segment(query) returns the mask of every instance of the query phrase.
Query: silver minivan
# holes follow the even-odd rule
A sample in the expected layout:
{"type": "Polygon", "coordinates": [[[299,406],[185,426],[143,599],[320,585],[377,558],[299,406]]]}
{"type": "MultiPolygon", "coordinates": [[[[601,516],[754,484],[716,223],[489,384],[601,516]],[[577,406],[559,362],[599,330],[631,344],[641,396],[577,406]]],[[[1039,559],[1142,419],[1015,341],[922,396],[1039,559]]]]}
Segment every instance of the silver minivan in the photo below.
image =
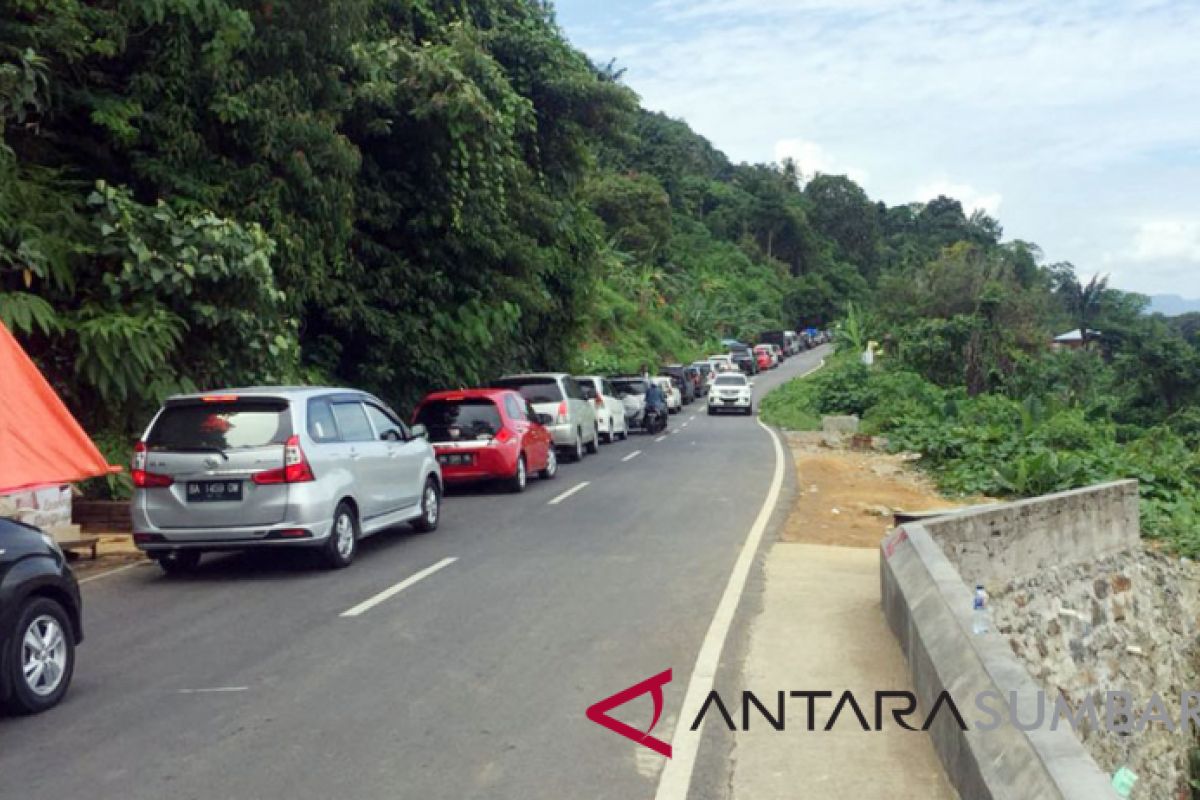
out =
{"type": "Polygon", "coordinates": [[[513,389],[519,392],[537,413],[549,415],[552,419],[546,426],[551,433],[556,448],[563,451],[574,461],[583,460],[585,448],[588,453],[598,453],[600,432],[593,406],[585,397],[581,386],[575,378],[566,373],[534,373],[505,376],[491,383],[490,387],[513,389]]]}
{"type": "Polygon", "coordinates": [[[203,552],[294,546],[317,548],[331,568],[346,567],[353,560],[359,538],[407,522],[419,530],[434,531],[441,517],[442,478],[435,454],[420,425],[410,429],[388,406],[370,394],[350,389],[265,387],[176,396],[167,400],[134,449],[132,514],[134,543],[170,573],[195,569],[203,552]]]}

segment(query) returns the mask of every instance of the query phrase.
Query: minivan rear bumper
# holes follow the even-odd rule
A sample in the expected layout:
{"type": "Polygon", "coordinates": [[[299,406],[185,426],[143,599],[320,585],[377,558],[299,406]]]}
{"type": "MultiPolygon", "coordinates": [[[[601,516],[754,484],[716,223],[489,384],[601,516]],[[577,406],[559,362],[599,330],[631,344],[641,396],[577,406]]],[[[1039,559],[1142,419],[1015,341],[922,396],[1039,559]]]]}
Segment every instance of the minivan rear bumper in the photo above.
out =
{"type": "Polygon", "coordinates": [[[561,448],[574,448],[576,440],[577,427],[570,423],[563,423],[546,426],[552,437],[555,446],[561,448]]]}
{"type": "Polygon", "coordinates": [[[293,523],[284,522],[274,525],[211,529],[200,528],[135,530],[133,536],[135,547],[149,555],[180,550],[240,550],[275,547],[315,546],[323,543],[329,538],[333,522],[331,518],[315,522],[293,523]]]}

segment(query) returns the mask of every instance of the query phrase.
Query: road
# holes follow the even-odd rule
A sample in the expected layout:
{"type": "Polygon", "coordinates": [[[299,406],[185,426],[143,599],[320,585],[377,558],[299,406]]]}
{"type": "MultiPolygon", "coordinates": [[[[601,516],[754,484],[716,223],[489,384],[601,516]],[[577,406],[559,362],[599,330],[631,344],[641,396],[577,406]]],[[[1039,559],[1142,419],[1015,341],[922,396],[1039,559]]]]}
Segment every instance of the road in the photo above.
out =
{"type": "MultiPolygon", "coordinates": [[[[0,798],[117,800],[398,798],[546,800],[653,797],[665,759],[586,720],[585,707],[670,666],[676,671],[656,735],[670,739],[691,671],[739,553],[767,495],[777,458],[770,434],[752,418],[707,416],[696,402],[674,417],[666,438],[633,435],[515,496],[484,488],[451,493],[436,533],[388,532],[365,541],[349,570],[326,572],[304,553],[210,556],[195,576],[170,580],[148,564],[85,585],[87,641],[81,646],[73,689],[61,707],[37,718],[0,720],[0,798]],[[424,577],[387,596],[379,594],[424,572],[424,577]]],[[[727,786],[720,743],[704,744],[691,798],[723,797],[727,786]]],[[[756,395],[816,366],[824,351],[815,349],[756,379],[756,395]]],[[[648,724],[649,699],[629,706],[630,724],[648,724]]]]}

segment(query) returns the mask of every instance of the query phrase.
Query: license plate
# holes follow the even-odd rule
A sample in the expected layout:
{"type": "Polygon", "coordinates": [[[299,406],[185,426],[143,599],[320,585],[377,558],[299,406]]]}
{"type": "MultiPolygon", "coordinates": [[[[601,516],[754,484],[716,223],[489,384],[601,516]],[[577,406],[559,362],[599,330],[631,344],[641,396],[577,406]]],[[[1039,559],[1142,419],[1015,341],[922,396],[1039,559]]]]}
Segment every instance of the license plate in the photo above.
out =
{"type": "Polygon", "coordinates": [[[736,398],[724,398],[723,401],[726,404],[734,404],[738,401],[737,400],[736,398]]]}
{"type": "Polygon", "coordinates": [[[187,482],[187,502],[240,502],[243,498],[243,485],[241,481],[201,481],[187,482]]]}
{"type": "Polygon", "coordinates": [[[447,455],[442,455],[438,457],[439,462],[444,465],[469,465],[473,463],[473,456],[468,454],[449,454],[447,455]]]}

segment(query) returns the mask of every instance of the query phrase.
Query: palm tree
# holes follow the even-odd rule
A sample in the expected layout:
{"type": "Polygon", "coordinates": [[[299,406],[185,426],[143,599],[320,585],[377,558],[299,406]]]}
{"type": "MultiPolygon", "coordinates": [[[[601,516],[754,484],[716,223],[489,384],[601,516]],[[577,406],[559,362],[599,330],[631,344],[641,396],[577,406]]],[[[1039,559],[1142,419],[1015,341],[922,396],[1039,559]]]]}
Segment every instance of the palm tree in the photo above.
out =
{"type": "Polygon", "coordinates": [[[1086,348],[1091,334],[1091,327],[1100,310],[1103,295],[1107,288],[1108,276],[1096,273],[1087,284],[1083,284],[1072,274],[1062,279],[1058,290],[1065,301],[1068,311],[1079,326],[1081,338],[1081,346],[1086,348]]]}

